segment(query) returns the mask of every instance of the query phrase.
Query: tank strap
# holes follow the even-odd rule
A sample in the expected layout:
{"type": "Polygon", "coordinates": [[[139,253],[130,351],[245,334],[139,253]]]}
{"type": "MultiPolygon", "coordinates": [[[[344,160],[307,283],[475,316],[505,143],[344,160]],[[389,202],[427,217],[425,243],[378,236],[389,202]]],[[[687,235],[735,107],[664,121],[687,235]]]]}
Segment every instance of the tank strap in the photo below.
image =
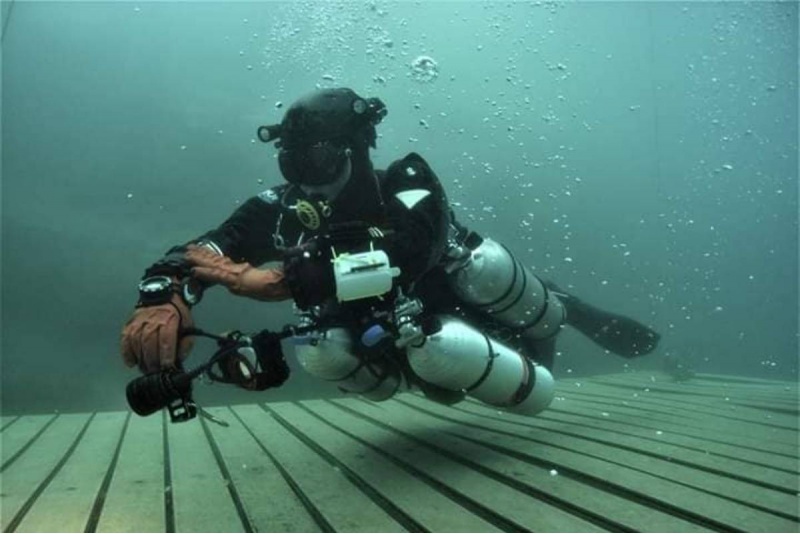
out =
{"type": "MultiPolygon", "coordinates": [[[[520,268],[517,260],[504,245],[501,245],[511,257],[513,265],[513,270],[512,279],[507,289],[501,296],[490,302],[478,304],[475,306],[480,309],[487,309],[501,302],[509,296],[516,284],[519,271],[522,270],[524,276],[524,270],[520,268]]],[[[492,311],[493,314],[497,312],[492,311]]]]}
{"type": "Polygon", "coordinates": [[[356,355],[359,361],[358,365],[351,371],[340,377],[330,379],[325,380],[333,382],[343,381],[349,379],[353,377],[363,368],[369,364],[369,359],[360,354],[356,353],[356,355]]]}
{"type": "MultiPolygon", "coordinates": [[[[535,318],[528,322],[518,327],[521,330],[526,330],[538,324],[541,320],[545,316],[547,311],[550,304],[550,292],[544,284],[542,284],[544,292],[544,304],[539,312],[535,318]]],[[[559,332],[559,329],[554,329],[552,334],[540,339],[546,339],[555,335],[559,332]]]]}
{"type": "Polygon", "coordinates": [[[522,287],[512,302],[511,302],[502,309],[491,310],[492,315],[498,315],[503,313],[515,306],[522,298],[525,294],[528,282],[528,277],[525,270],[513,256],[512,257],[514,264],[514,276],[510,287],[503,296],[497,302],[507,297],[512,290],[517,281],[518,273],[522,278],[522,287]]]}
{"type": "MultiPolygon", "coordinates": [[[[336,382],[347,380],[355,376],[361,370],[366,367],[377,380],[374,386],[368,388],[362,391],[354,391],[345,389],[341,387],[338,389],[346,393],[362,394],[367,394],[378,389],[389,377],[395,375],[404,377],[401,366],[396,363],[390,357],[384,356],[380,358],[371,358],[363,354],[356,353],[359,363],[352,371],[341,377],[333,379],[327,379],[327,381],[336,382]]],[[[393,394],[397,392],[402,384],[402,380],[398,380],[398,385],[393,394]]]]}
{"type": "Polygon", "coordinates": [[[519,404],[529,396],[535,386],[536,378],[535,370],[533,362],[529,359],[523,356],[521,356],[525,364],[527,374],[526,378],[511,398],[507,405],[508,406],[514,406],[519,404]]]}
{"type": "Polygon", "coordinates": [[[487,343],[489,358],[487,365],[481,377],[472,385],[464,389],[468,393],[479,387],[487,378],[490,374],[493,367],[494,360],[498,357],[498,354],[494,352],[492,345],[491,339],[483,332],[482,334],[487,343]]]}

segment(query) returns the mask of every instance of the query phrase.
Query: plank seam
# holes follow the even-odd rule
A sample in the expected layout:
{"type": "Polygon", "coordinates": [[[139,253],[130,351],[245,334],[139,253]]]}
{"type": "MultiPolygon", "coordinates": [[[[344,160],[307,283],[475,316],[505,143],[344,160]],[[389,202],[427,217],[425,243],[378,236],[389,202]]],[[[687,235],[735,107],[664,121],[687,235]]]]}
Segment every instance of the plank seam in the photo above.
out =
{"type": "MultiPolygon", "coordinates": [[[[679,407],[693,419],[693,422],[700,422],[710,417],[722,418],[731,421],[742,422],[781,430],[796,431],[796,428],[787,427],[775,424],[752,420],[720,413],[694,409],[686,409],[679,407]],[[696,414],[702,414],[700,417],[696,414]]],[[[657,399],[637,397],[634,404],[627,404],[621,405],[626,408],[663,415],[674,416],[674,412],[667,411],[670,406],[657,402],[657,399]],[[657,407],[658,409],[645,406],[645,404],[657,407]]],[[[619,407],[621,398],[608,395],[569,390],[570,391],[562,391],[561,395],[577,396],[578,402],[592,402],[619,407]],[[598,398],[609,400],[603,401],[597,401],[598,398]],[[588,397],[591,399],[582,399],[579,397],[588,397]],[[617,401],[613,404],[611,400],[617,401]]]]}
{"type": "MultiPolygon", "coordinates": [[[[526,528],[499,514],[493,510],[458,491],[437,480],[418,469],[344,429],[322,418],[307,407],[303,406],[305,410],[323,422],[361,444],[369,448],[412,476],[429,486],[460,506],[493,525],[506,532],[527,532],[526,528]]],[[[325,399],[329,404],[349,412],[349,408],[342,407],[325,399]]]]}
{"type": "Polygon", "coordinates": [[[109,488],[114,474],[122,446],[129,424],[132,412],[128,412],[110,464],[107,470],[100,488],[97,494],[85,528],[83,532],[91,533],[95,532],[100,518],[107,494],[109,488]]]}
{"type": "Polygon", "coordinates": [[[754,380],[747,377],[739,377],[732,375],[728,376],[726,375],[724,379],[718,375],[706,373],[697,373],[697,378],[714,382],[726,383],[731,382],[765,386],[773,386],[774,383],[777,387],[796,385],[795,383],[787,381],[767,379],[760,379],[754,380]]]}
{"type": "MultiPolygon", "coordinates": [[[[660,500],[653,497],[569,467],[549,461],[545,461],[523,453],[497,445],[488,443],[458,434],[453,434],[460,438],[486,447],[529,463],[547,468],[554,466],[558,467],[559,473],[563,473],[578,481],[582,482],[669,514],[687,521],[696,523],[711,530],[716,530],[720,532],[744,532],[736,528],[660,500]]],[[[557,445],[476,424],[466,422],[434,413],[419,407],[411,405],[401,400],[396,400],[413,409],[440,419],[457,423],[463,426],[477,428],[492,433],[501,434],[531,442],[545,445],[627,468],[677,484],[684,485],[678,482],[616,462],[557,445]]]]}
{"type": "MultiPolygon", "coordinates": [[[[594,438],[561,430],[545,429],[552,432],[591,441],[648,456],[702,471],[758,486],[793,496],[797,494],[796,490],[734,473],[706,466],[667,455],[613,442],[600,438],[594,438]]],[[[797,476],[797,472],[743,459],[741,458],[715,452],[712,455],[740,461],[759,467],[768,467],[774,470],[797,476]]],[[[615,433],[661,444],[663,443],[656,439],[637,435],[614,429],[615,433]]],[[[668,445],[698,452],[707,452],[702,449],[672,443],[668,445]]],[[[526,428],[542,428],[513,421],[505,421],[509,423],[518,424],[526,428]]],[[[602,426],[587,426],[592,429],[605,430],[602,426]]],[[[464,411],[466,413],[483,417],[489,417],[482,414],[476,414],[472,412],[464,411]]],[[[594,421],[603,421],[595,418],[589,418],[594,421]]],[[[546,418],[551,421],[559,421],[556,419],[546,418]]]]}
{"type": "MultiPolygon", "coordinates": [[[[796,489],[786,487],[750,478],[683,460],[672,456],[664,455],[650,451],[601,439],[581,435],[562,430],[544,428],[515,421],[507,421],[503,422],[521,426],[524,428],[542,430],[577,438],[617,448],[655,458],[673,464],[682,465],[686,467],[761,487],[791,496],[797,496],[796,489]]],[[[760,505],[752,504],[742,501],[735,497],[722,495],[710,490],[689,484],[684,484],[702,491],[722,497],[773,514],[782,516],[788,519],[798,520],[800,517],[786,514],[782,512],[765,508],[760,505]]],[[[453,407],[457,410],[469,415],[487,418],[491,420],[491,416],[480,414],[453,407]]],[[[660,443],[657,439],[641,437],[643,439],[660,443]]],[[[620,431],[614,431],[619,434],[626,435],[633,435],[620,431]]],[[[588,428],[596,428],[600,430],[605,430],[601,427],[593,427],[588,428]]],[[[796,473],[786,471],[791,475],[796,473]]],[[[690,449],[698,451],[703,452],[699,449],[690,449]]],[[[509,433],[509,435],[516,436],[516,434],[509,433]]],[[[524,439],[524,436],[518,436],[524,439]]]]}
{"type": "Polygon", "coordinates": [[[305,493],[294,478],[291,475],[280,463],[277,459],[266,447],[238,414],[229,406],[228,408],[235,417],[273,464],[309,514],[316,523],[322,533],[332,533],[336,531],[309,497],[305,493]]]}
{"type": "Polygon", "coordinates": [[[209,428],[205,417],[199,417],[201,426],[208,441],[228,491],[233,502],[240,520],[246,532],[254,532],[254,528],[246,511],[242,501],[219,448],[209,428]]]}
{"type": "MultiPolygon", "coordinates": [[[[717,397],[726,396],[741,396],[761,402],[781,402],[790,404],[798,397],[798,391],[778,391],[777,387],[768,388],[730,387],[725,388],[716,386],[689,382],[675,383],[667,383],[661,382],[652,382],[626,383],[625,386],[656,387],[661,391],[690,395],[702,396],[709,395],[717,397]]],[[[585,383],[590,386],[608,384],[612,382],[600,382],[604,379],[599,376],[595,378],[589,378],[585,383]]]]}
{"type": "Polygon", "coordinates": [[[15,461],[34,444],[34,443],[49,427],[59,416],[61,414],[56,414],[38,431],[28,441],[25,445],[0,466],[0,474],[15,461]]]}
{"type": "Polygon", "coordinates": [[[729,401],[734,405],[751,408],[774,413],[789,415],[796,417],[800,415],[800,411],[795,408],[769,407],[761,405],[750,404],[746,401],[729,401]]]}
{"type": "MultiPolygon", "coordinates": [[[[792,460],[798,460],[797,456],[746,445],[738,444],[734,444],[738,448],[765,454],[769,454],[792,460]]],[[[730,442],[709,437],[700,437],[674,430],[669,430],[670,434],[677,436],[705,441],[712,443],[731,446],[730,442]]],[[[767,467],[796,475],[796,471],[788,470],[753,460],[745,459],[735,456],[720,454],[722,456],[735,459],[761,467],[767,467]]],[[[578,413],[559,408],[552,408],[547,411],[555,413],[563,413],[571,416],[583,418],[592,421],[605,421],[596,417],[578,413]]],[[[646,430],[655,430],[655,427],[631,422],[624,422],[625,425],[646,430]]],[[[693,449],[691,446],[675,444],[673,445],[693,449]]],[[[557,419],[544,417],[552,421],[560,421],[557,419]]],[[[644,439],[653,439],[651,438],[641,438],[644,439]]]]}
{"type": "Polygon", "coordinates": [[[0,429],[0,434],[13,424],[23,417],[21,415],[17,415],[16,417],[7,423],[1,428],[0,429]]]}
{"type": "MultiPolygon", "coordinates": [[[[725,453],[714,451],[712,455],[724,458],[740,461],[758,467],[767,468],[787,474],[796,476],[798,471],[772,465],[772,464],[760,462],[725,453]]],[[[653,441],[659,444],[666,444],[683,449],[701,453],[708,454],[708,450],[684,444],[667,442],[662,442],[657,439],[620,430],[614,429],[613,432],[643,440],[653,441]]],[[[698,440],[705,440],[714,443],[738,447],[744,449],[752,450],[764,454],[771,454],[797,461],[797,457],[771,451],[769,452],[759,449],[749,449],[748,447],[737,445],[732,445],[723,441],[717,441],[700,437],[688,435],[673,431],[667,431],[671,435],[685,437],[698,440]]],[[[587,424],[586,427],[601,430],[609,431],[608,427],[598,424],[606,420],[586,415],[568,412],[560,412],[576,417],[580,417],[599,423],[595,426],[587,424]]],[[[564,421],[556,418],[540,416],[539,417],[553,422],[564,423],[564,421]]],[[[619,423],[647,430],[652,428],[625,422],[627,423],[619,423]]],[[[742,480],[762,485],[767,483],[743,478],[742,480]]],[[[484,415],[466,411],[466,413],[483,416],[484,415]]],[[[698,469],[713,469],[699,466],[698,469]]],[[[600,438],[584,438],[598,440],[600,438]]],[[[730,475],[735,478],[740,475],[730,475]]],[[[562,432],[564,431],[552,430],[555,432],[562,432]]],[[[512,422],[518,425],[522,423],[512,422]]],[[[797,492],[791,491],[789,492],[794,494],[797,492]]],[[[528,428],[539,428],[531,426],[528,428]]],[[[639,451],[635,448],[631,450],[639,451]]],[[[510,423],[513,421],[505,421],[510,423]]],[[[780,486],[776,486],[773,490],[780,486]]]]}
{"type": "Polygon", "coordinates": [[[92,413],[70,446],[47,477],[42,481],[11,520],[6,528],[8,532],[14,532],[38,498],[57,475],[72,455],[88,429],[96,414],[92,413]]]}
{"type": "Polygon", "coordinates": [[[712,416],[735,421],[746,422],[751,424],[787,430],[796,430],[796,427],[788,427],[773,423],[741,417],[729,412],[724,412],[725,404],[718,404],[716,408],[712,406],[710,411],[708,404],[699,405],[679,399],[668,399],[650,395],[651,392],[645,392],[641,395],[634,397],[622,397],[606,392],[597,392],[587,388],[560,390],[560,394],[564,396],[574,396],[584,402],[603,402],[610,405],[614,400],[618,405],[620,400],[635,401],[624,406],[666,415],[674,415],[674,409],[680,407],[681,412],[700,420],[708,416],[712,416]]]}
{"type": "MultiPolygon", "coordinates": [[[[580,518],[611,532],[635,532],[635,530],[620,523],[608,519],[601,515],[568,502],[558,497],[519,482],[510,477],[492,471],[476,463],[453,454],[446,450],[419,439],[412,435],[345,406],[332,401],[325,400],[340,409],[394,433],[399,434],[456,462],[462,464],[506,485],[549,504],[569,514],[580,518]]],[[[376,448],[374,449],[380,453],[385,455],[405,469],[407,464],[376,448]]],[[[459,496],[484,508],[493,514],[498,515],[493,511],[465,496],[459,496]]],[[[430,477],[422,473],[424,481],[430,477]]],[[[407,466],[417,472],[415,468],[407,466]]],[[[437,481],[433,480],[437,484],[442,484],[437,481]]],[[[493,520],[483,517],[491,522],[493,520]]],[[[341,431],[349,435],[345,430],[341,431]]],[[[528,531],[523,528],[523,532],[528,531]]]]}
{"type": "MultiPolygon", "coordinates": [[[[641,391],[645,388],[651,392],[655,392],[661,394],[665,394],[669,396],[675,395],[680,396],[689,393],[695,396],[715,399],[719,399],[719,395],[694,392],[683,392],[670,390],[656,385],[641,386],[621,384],[594,379],[588,383],[595,383],[611,387],[630,390],[641,391]]],[[[777,413],[793,415],[798,415],[798,410],[775,409],[765,406],[745,404],[735,401],[729,401],[729,404],[777,413]]],[[[698,404],[700,403],[690,402],[685,399],[681,399],[680,402],[691,404],[698,404]]]]}
{"type": "Polygon", "coordinates": [[[312,439],[293,426],[284,418],[266,405],[260,404],[258,405],[268,413],[289,432],[311,449],[322,458],[337,469],[360,490],[397,522],[410,532],[430,532],[425,527],[396,505],[382,493],[339,460],[320,446],[312,439]]]}

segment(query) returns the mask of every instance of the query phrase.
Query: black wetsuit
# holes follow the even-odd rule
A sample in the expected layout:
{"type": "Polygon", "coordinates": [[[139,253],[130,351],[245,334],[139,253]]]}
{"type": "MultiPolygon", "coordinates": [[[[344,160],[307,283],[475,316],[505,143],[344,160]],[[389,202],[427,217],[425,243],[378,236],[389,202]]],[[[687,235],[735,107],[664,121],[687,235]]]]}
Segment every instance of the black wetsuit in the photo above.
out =
{"type": "Polygon", "coordinates": [[[446,246],[449,218],[447,199],[437,177],[421,157],[413,153],[393,163],[386,171],[365,172],[354,176],[330,207],[330,214],[323,214],[319,200],[305,194],[297,185],[285,184],[271,188],[249,199],[218,227],[183,245],[172,247],[165,256],[147,270],[147,275],[173,274],[182,261],[187,244],[209,242],[235,262],[247,262],[255,266],[274,261],[282,261],[287,250],[311,241],[339,225],[357,222],[394,231],[382,243],[381,248],[387,252],[392,264],[401,270],[400,285],[406,288],[437,264],[446,246]],[[432,193],[409,209],[395,194],[414,189],[427,189],[432,193]],[[305,201],[316,209],[318,226],[314,227],[314,216],[303,216],[297,208],[298,201],[305,201]]]}

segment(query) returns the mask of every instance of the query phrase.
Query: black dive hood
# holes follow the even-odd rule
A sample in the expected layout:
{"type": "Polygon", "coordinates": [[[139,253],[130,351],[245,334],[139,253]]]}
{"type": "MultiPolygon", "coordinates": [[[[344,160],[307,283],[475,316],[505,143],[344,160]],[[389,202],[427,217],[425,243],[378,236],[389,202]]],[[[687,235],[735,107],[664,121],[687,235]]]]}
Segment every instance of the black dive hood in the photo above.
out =
{"type": "Polygon", "coordinates": [[[349,88],[337,88],[316,91],[301,98],[290,106],[280,124],[258,127],[258,137],[263,142],[275,142],[279,152],[278,159],[281,172],[288,182],[300,185],[322,185],[332,183],[341,173],[347,157],[357,152],[368,153],[369,147],[375,147],[376,134],[375,127],[387,113],[385,105],[377,98],[362,98],[349,88]]]}

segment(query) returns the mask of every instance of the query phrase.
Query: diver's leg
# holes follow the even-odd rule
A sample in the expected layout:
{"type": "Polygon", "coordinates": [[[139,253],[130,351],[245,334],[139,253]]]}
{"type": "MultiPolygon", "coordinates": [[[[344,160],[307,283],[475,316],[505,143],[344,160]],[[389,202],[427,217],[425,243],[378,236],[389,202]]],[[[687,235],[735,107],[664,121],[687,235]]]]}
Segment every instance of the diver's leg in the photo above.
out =
{"type": "Polygon", "coordinates": [[[552,373],[554,364],[556,340],[558,336],[554,336],[544,339],[531,339],[524,336],[520,341],[520,352],[525,356],[538,364],[543,366],[552,373]]]}

